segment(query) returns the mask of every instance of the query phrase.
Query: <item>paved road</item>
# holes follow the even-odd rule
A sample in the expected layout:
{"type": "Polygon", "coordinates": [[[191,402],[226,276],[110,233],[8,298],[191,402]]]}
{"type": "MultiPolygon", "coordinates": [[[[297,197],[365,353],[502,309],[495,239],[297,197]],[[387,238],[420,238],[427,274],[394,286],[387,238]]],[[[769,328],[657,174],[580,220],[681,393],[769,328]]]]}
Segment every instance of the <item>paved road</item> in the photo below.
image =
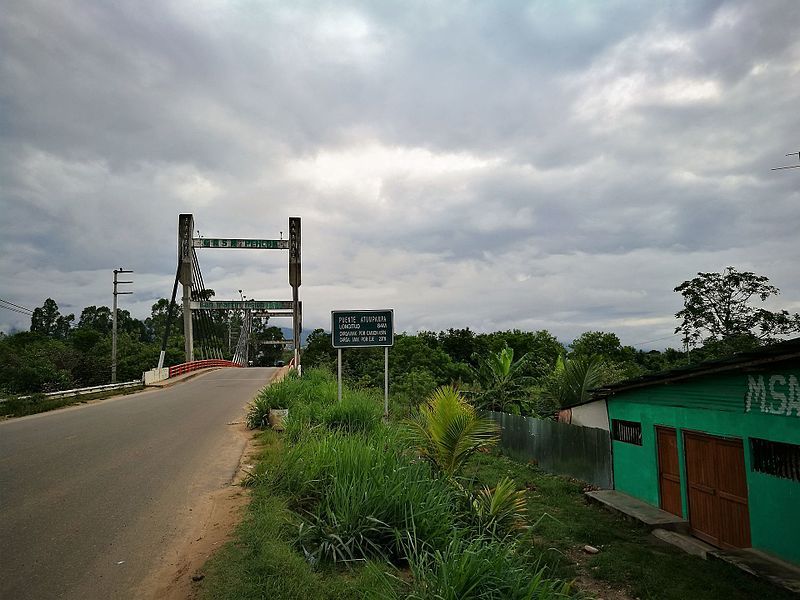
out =
{"type": "Polygon", "coordinates": [[[219,369],[168,388],[111,399],[101,402],[0,423],[0,598],[11,600],[61,598],[133,598],[138,583],[157,566],[157,562],[180,529],[181,518],[197,498],[228,483],[235,472],[245,442],[228,423],[242,419],[244,406],[271,377],[276,369],[219,369]]]}

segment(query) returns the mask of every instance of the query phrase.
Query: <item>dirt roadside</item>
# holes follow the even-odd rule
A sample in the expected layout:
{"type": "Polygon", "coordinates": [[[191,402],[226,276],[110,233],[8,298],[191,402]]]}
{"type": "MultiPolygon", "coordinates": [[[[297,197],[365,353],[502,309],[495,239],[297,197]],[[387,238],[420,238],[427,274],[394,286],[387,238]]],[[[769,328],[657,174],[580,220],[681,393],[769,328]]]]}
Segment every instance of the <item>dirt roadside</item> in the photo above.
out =
{"type": "MultiPolygon", "coordinates": [[[[248,429],[243,418],[229,425],[245,445],[234,475],[224,487],[200,498],[192,499],[191,515],[185,525],[184,530],[164,555],[162,566],[142,583],[135,597],[140,600],[184,600],[196,598],[197,592],[196,578],[203,578],[202,568],[214,553],[231,538],[235,528],[241,520],[250,499],[250,491],[240,484],[252,467],[252,462],[260,449],[255,440],[257,433],[248,429]]],[[[280,381],[289,369],[285,368],[277,372],[269,383],[280,381]]]]}

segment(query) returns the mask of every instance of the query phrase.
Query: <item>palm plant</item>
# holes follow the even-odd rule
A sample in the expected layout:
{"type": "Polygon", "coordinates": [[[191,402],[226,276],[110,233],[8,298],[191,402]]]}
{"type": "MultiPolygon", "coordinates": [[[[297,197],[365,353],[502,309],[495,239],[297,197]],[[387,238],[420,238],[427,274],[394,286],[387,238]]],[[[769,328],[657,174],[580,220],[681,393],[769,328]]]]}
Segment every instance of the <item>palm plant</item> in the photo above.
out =
{"type": "Polygon", "coordinates": [[[584,402],[589,399],[589,391],[605,383],[606,373],[606,365],[600,357],[594,356],[586,358],[578,358],[566,359],[562,356],[559,356],[554,370],[547,385],[546,393],[561,407],[568,406],[584,402]]]}
{"type": "Polygon", "coordinates": [[[520,412],[520,401],[526,394],[525,386],[529,379],[524,373],[524,369],[530,361],[530,354],[526,354],[514,362],[514,352],[513,348],[506,347],[495,353],[489,353],[486,358],[477,357],[478,366],[474,371],[476,379],[480,386],[481,390],[478,394],[478,402],[481,407],[491,410],[520,412]]]}
{"type": "Polygon", "coordinates": [[[434,391],[425,404],[421,406],[418,412],[406,421],[411,440],[418,450],[419,454],[447,476],[452,478],[476,451],[494,445],[499,440],[499,427],[495,422],[479,416],[471,405],[467,403],[457,389],[452,386],[443,386],[434,391]]]}
{"type": "Polygon", "coordinates": [[[527,506],[526,494],[524,490],[517,490],[514,481],[506,476],[501,479],[495,488],[484,487],[474,494],[472,501],[472,509],[480,527],[488,531],[500,530],[502,532],[506,531],[521,530],[527,528],[526,522],[527,506]]]}

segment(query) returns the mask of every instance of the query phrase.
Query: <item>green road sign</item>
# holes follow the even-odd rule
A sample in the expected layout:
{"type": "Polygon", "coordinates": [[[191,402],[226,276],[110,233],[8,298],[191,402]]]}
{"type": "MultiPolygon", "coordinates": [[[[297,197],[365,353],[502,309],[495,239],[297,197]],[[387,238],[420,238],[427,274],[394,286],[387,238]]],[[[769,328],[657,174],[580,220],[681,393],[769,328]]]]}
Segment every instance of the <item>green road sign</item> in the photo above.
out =
{"type": "Polygon", "coordinates": [[[193,238],[192,243],[193,247],[198,248],[228,248],[261,249],[289,249],[289,240],[260,239],[200,238],[193,238]]]}
{"type": "Polygon", "coordinates": [[[331,318],[332,344],[334,348],[373,347],[388,347],[393,345],[393,309],[378,310],[332,311],[331,318]]]}
{"type": "Polygon", "coordinates": [[[244,301],[192,301],[189,307],[193,310],[244,310],[248,309],[255,310],[292,310],[293,306],[293,301],[268,301],[246,300],[244,301]]]}

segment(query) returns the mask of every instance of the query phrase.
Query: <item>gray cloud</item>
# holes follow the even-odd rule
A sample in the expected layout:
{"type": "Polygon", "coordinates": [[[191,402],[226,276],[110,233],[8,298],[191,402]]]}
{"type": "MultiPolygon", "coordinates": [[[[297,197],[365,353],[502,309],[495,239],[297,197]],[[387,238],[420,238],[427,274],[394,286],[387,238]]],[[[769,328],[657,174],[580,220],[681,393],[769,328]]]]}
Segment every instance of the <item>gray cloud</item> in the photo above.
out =
{"type": "MultiPolygon", "coordinates": [[[[273,237],[284,230],[289,214],[304,217],[304,301],[306,326],[325,326],[332,307],[394,306],[401,328],[548,328],[566,342],[586,329],[614,329],[630,344],[670,335],[680,300],[671,288],[696,272],[734,265],[766,274],[784,291],[778,304],[800,310],[796,229],[800,193],[796,171],[769,171],[797,146],[800,87],[800,17],[787,2],[679,2],[655,7],[640,3],[371,3],[75,3],[11,2],[0,16],[0,276],[6,298],[33,307],[51,295],[68,311],[110,302],[110,269],[122,265],[136,269],[136,295],[126,298],[134,314],[145,316],[154,300],[171,292],[177,213],[192,211],[203,236],[273,237]]],[[[206,282],[226,298],[245,288],[251,296],[288,296],[284,253],[201,253],[206,282]]],[[[0,329],[26,326],[24,317],[3,310],[0,329]]]]}

